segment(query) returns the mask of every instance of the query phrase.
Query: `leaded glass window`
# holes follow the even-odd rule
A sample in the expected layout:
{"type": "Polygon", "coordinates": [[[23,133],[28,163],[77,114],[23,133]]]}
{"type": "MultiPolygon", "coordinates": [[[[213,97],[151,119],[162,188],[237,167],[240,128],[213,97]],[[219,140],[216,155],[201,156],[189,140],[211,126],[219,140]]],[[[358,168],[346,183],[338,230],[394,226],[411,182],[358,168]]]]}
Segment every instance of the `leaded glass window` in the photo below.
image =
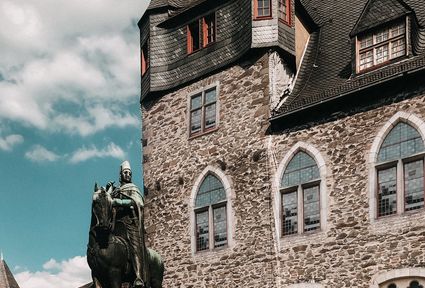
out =
{"type": "Polygon", "coordinates": [[[424,208],[424,157],[422,153],[425,151],[424,142],[418,131],[407,123],[401,122],[394,126],[385,138],[378,153],[377,180],[378,187],[377,192],[378,217],[390,215],[418,209],[424,208]]]}
{"type": "Polygon", "coordinates": [[[195,201],[196,234],[196,250],[201,251],[227,246],[227,213],[226,192],[222,183],[214,174],[208,174],[200,185],[195,201]]]}
{"type": "Polygon", "coordinates": [[[302,151],[298,151],[288,164],[282,177],[280,187],[281,187],[282,221],[282,236],[296,234],[300,232],[308,232],[320,229],[320,189],[319,185],[320,179],[320,174],[319,169],[314,159],[309,155],[302,151]]]}
{"type": "Polygon", "coordinates": [[[406,55],[406,45],[407,37],[405,19],[404,19],[396,23],[385,27],[362,35],[359,35],[357,39],[357,47],[358,51],[357,54],[357,72],[360,72],[372,67],[388,62],[390,60],[406,55]]]}

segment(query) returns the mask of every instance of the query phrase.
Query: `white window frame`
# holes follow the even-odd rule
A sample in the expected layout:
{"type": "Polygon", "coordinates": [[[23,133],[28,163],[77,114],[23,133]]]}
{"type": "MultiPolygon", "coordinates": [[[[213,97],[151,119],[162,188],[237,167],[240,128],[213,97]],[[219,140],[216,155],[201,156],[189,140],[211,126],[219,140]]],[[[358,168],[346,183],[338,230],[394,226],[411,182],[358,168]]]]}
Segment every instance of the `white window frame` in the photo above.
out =
{"type": "MultiPolygon", "coordinates": [[[[326,231],[327,227],[328,202],[326,182],[327,176],[327,170],[324,159],[319,151],[313,146],[304,142],[298,142],[287,152],[277,168],[273,181],[274,198],[275,228],[279,242],[294,237],[318,234],[326,231]],[[320,229],[309,232],[303,232],[300,222],[298,224],[298,233],[296,234],[284,236],[282,234],[282,209],[281,196],[282,190],[280,186],[281,178],[288,164],[299,151],[302,151],[306,153],[314,159],[319,169],[320,181],[319,185],[320,211],[320,229]]],[[[300,212],[300,208],[298,214],[299,215],[304,216],[300,212]]],[[[300,202],[298,202],[299,207],[300,202]]]]}
{"type": "Polygon", "coordinates": [[[408,32],[408,18],[407,16],[403,19],[392,23],[383,28],[375,29],[365,35],[361,38],[372,37],[372,45],[365,48],[360,48],[361,40],[357,35],[355,39],[356,51],[356,73],[365,72],[385,64],[387,62],[400,57],[405,57],[409,55],[408,46],[408,39],[409,41],[408,32]],[[398,56],[392,56],[392,42],[400,39],[404,39],[405,43],[405,54],[398,56]],[[372,51],[372,66],[366,68],[360,69],[360,54],[372,51]],[[376,58],[376,50],[387,44],[388,46],[388,59],[382,62],[377,63],[376,58]],[[402,24],[404,22],[405,28],[405,33],[397,36],[391,37],[391,28],[398,24],[402,24]],[[388,39],[378,43],[376,43],[376,35],[384,29],[388,29],[388,39]]]}
{"type": "MultiPolygon", "coordinates": [[[[233,248],[235,244],[234,242],[235,220],[234,213],[232,204],[235,197],[232,187],[233,187],[232,183],[228,176],[219,168],[212,166],[207,166],[196,179],[192,188],[191,194],[188,205],[189,209],[191,244],[191,248],[192,256],[201,260],[207,254],[213,255],[233,248]],[[227,232],[227,245],[223,247],[214,248],[213,236],[213,231],[209,230],[209,249],[207,250],[197,251],[196,240],[196,212],[200,210],[195,205],[196,201],[196,197],[200,187],[207,175],[211,174],[218,178],[222,183],[226,194],[226,200],[216,204],[219,206],[226,202],[227,232]]],[[[208,207],[209,211],[209,226],[211,230],[213,227],[212,218],[212,211],[211,207],[208,207]]],[[[215,204],[211,206],[217,206],[215,204]]]]}

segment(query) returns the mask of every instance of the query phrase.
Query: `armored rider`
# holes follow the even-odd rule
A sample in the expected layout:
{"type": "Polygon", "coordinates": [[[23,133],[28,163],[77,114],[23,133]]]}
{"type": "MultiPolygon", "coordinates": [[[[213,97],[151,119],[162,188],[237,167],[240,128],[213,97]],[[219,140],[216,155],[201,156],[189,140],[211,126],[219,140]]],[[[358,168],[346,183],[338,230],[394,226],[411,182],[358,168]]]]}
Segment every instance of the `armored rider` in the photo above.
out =
{"type": "Polygon", "coordinates": [[[144,239],[144,218],[143,214],[144,204],[144,199],[136,185],[132,183],[132,173],[129,161],[124,161],[120,167],[120,187],[114,187],[112,182],[109,182],[107,186],[107,190],[112,186],[112,191],[111,195],[113,199],[113,204],[116,208],[128,211],[129,221],[125,221],[126,231],[131,253],[132,262],[136,277],[133,287],[138,288],[143,288],[148,281],[148,274],[145,242],[144,239]]]}

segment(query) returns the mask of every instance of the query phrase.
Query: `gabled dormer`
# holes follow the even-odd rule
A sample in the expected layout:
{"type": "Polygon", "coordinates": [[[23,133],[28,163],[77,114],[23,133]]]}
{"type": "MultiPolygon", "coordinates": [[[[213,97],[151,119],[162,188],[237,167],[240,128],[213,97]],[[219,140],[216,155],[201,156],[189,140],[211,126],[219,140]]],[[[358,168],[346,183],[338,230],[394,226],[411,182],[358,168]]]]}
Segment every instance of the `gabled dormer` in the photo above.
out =
{"type": "Polygon", "coordinates": [[[403,59],[408,57],[412,52],[412,27],[418,24],[413,10],[402,0],[369,0],[363,10],[353,29],[350,34],[353,50],[353,63],[353,71],[357,74],[364,73],[403,59]]]}

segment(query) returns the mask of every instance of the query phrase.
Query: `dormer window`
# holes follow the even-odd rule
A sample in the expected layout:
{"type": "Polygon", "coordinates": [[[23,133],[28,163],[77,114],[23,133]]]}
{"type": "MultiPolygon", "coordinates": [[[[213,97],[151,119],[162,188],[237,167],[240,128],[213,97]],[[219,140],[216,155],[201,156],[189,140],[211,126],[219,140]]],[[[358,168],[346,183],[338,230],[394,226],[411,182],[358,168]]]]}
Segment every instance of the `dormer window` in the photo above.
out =
{"type": "Polygon", "coordinates": [[[406,55],[406,41],[407,43],[406,23],[403,21],[369,32],[357,37],[357,72],[363,72],[373,68],[393,59],[406,55]]]}

